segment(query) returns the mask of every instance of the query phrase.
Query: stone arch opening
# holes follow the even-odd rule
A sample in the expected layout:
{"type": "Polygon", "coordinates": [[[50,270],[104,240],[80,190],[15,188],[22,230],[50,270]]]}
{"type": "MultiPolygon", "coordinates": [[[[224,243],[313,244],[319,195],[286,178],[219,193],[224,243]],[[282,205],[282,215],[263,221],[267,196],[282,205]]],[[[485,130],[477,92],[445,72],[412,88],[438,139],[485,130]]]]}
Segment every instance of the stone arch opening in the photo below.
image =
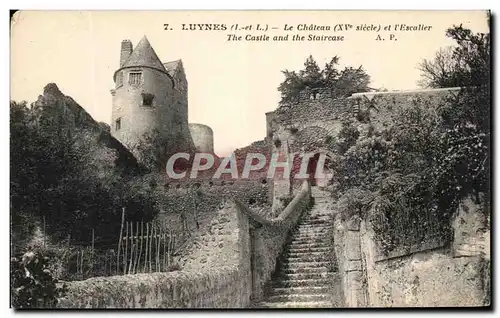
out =
{"type": "Polygon", "coordinates": [[[290,144],[290,152],[295,153],[294,162],[292,173],[294,184],[302,181],[301,169],[305,170],[311,185],[315,185],[326,186],[329,181],[327,176],[331,158],[325,141],[331,132],[327,129],[319,126],[310,126],[299,129],[290,144]],[[310,158],[307,163],[303,162],[303,158],[306,154],[310,158]],[[305,164],[307,164],[306,169],[301,166],[305,164]],[[320,159],[323,154],[324,160],[320,159]]]}

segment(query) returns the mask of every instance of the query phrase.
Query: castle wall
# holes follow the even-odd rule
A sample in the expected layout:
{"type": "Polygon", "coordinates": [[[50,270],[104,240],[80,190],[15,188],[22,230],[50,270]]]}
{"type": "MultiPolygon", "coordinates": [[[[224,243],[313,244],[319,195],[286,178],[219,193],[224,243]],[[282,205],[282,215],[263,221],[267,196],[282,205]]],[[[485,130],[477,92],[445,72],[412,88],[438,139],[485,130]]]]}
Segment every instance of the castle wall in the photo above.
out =
{"type": "Polygon", "coordinates": [[[186,144],[185,147],[186,150],[190,150],[194,149],[194,144],[190,132],[188,122],[189,124],[188,113],[188,84],[183,69],[181,64],[178,69],[173,76],[174,83],[174,87],[172,93],[172,101],[171,107],[174,107],[177,112],[178,119],[182,119],[182,125],[180,125],[176,133],[179,134],[177,138],[180,139],[185,140],[186,144]]]}
{"type": "Polygon", "coordinates": [[[490,235],[481,207],[468,198],[463,201],[452,223],[454,231],[454,240],[450,246],[439,249],[429,249],[416,253],[377,261],[378,252],[373,241],[373,234],[369,227],[361,228],[361,249],[366,262],[367,298],[369,306],[398,307],[443,306],[480,306],[489,305],[490,291],[488,270],[490,265],[489,244],[490,235]]]}
{"type": "Polygon", "coordinates": [[[443,104],[450,103],[459,92],[460,88],[445,88],[441,89],[429,89],[402,91],[386,92],[362,93],[354,94],[345,101],[351,110],[356,114],[361,112],[363,116],[368,116],[372,125],[379,128],[383,127],[387,123],[392,122],[393,110],[397,108],[401,109],[414,105],[422,105],[429,107],[436,108],[443,104]]]}
{"type": "Polygon", "coordinates": [[[214,153],[214,143],[213,132],[210,127],[205,125],[199,124],[190,123],[189,128],[196,150],[199,152],[214,153]]]}

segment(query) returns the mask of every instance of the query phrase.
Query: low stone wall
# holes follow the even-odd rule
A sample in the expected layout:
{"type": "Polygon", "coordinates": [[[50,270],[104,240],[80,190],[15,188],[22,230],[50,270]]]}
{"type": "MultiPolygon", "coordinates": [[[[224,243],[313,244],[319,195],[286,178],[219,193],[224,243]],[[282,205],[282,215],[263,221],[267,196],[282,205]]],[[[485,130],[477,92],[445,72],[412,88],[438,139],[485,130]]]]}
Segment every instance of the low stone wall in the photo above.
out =
{"type": "Polygon", "coordinates": [[[188,272],[184,271],[165,273],[142,274],[93,278],[83,281],[71,283],[68,296],[60,300],[57,308],[189,308],[238,308],[248,306],[249,292],[242,287],[241,282],[248,278],[246,274],[239,270],[238,266],[232,266],[210,271],[196,272],[188,272]]]}
{"type": "Polygon", "coordinates": [[[241,212],[249,217],[251,221],[251,228],[250,232],[252,253],[252,268],[253,284],[252,301],[258,301],[262,298],[265,284],[269,281],[276,268],[277,260],[281,253],[288,238],[290,232],[296,225],[302,213],[310,207],[311,203],[311,192],[310,185],[306,182],[304,182],[301,190],[280,214],[279,216],[273,219],[268,219],[254,212],[239,201],[236,202],[241,212]]]}

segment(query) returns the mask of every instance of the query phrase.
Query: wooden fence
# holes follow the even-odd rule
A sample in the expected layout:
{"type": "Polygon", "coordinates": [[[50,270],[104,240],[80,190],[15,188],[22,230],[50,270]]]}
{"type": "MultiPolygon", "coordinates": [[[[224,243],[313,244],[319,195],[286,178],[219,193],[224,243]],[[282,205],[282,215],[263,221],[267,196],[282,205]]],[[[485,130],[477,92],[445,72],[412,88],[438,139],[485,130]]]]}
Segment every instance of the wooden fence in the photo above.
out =
{"type": "Polygon", "coordinates": [[[170,267],[173,263],[173,255],[176,245],[176,237],[167,227],[162,224],[156,223],[130,222],[123,222],[118,245],[116,268],[116,272],[123,274],[148,273],[153,272],[169,271],[170,267]]]}
{"type": "Polygon", "coordinates": [[[94,230],[91,230],[91,245],[85,245],[71,244],[71,236],[68,236],[67,245],[63,258],[65,262],[60,274],[62,280],[80,280],[92,277],[171,271],[175,269],[174,262],[174,253],[186,238],[185,235],[178,235],[169,230],[165,223],[157,222],[131,222],[125,221],[125,209],[123,209],[120,233],[117,243],[95,241],[94,230]]]}

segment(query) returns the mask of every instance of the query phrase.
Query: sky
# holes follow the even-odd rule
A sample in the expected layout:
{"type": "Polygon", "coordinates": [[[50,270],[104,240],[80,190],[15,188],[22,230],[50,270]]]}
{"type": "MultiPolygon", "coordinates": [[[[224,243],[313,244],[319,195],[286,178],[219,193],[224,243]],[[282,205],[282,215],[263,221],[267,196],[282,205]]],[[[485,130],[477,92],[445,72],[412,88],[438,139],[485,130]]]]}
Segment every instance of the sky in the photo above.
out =
{"type": "Polygon", "coordinates": [[[340,56],[340,66],[362,66],[372,78],[370,87],[397,90],[415,89],[421,74],[416,65],[424,58],[431,59],[439,48],[453,44],[445,35],[447,27],[460,24],[477,32],[488,32],[485,11],[21,11],[16,14],[11,26],[11,100],[34,102],[48,83],[56,83],[63,93],[75,99],[95,120],[110,123],[111,117],[111,89],[115,86],[112,77],[119,64],[120,48],[122,39],[130,39],[135,46],[145,34],[162,62],[182,59],[188,82],[189,122],[209,125],[214,131],[215,152],[219,155],[226,155],[235,149],[263,139],[266,133],[265,113],[276,109],[280,98],[277,88],[284,78],[281,70],[301,70],[306,58],[311,54],[321,67],[335,55],[340,56]],[[272,42],[227,41],[227,34],[278,35],[295,34],[336,35],[340,33],[324,31],[283,31],[285,24],[296,28],[298,24],[333,25],[337,24],[368,25],[390,25],[399,24],[432,26],[431,31],[413,32],[379,32],[386,41],[376,41],[377,31],[343,32],[346,40],[331,42],[296,42],[290,41],[272,42]],[[181,24],[204,24],[206,23],[246,26],[260,24],[279,28],[272,31],[182,31],[181,24]],[[389,34],[396,34],[397,41],[389,41],[389,34]],[[164,30],[164,24],[168,24],[174,30],[164,30]]]}

